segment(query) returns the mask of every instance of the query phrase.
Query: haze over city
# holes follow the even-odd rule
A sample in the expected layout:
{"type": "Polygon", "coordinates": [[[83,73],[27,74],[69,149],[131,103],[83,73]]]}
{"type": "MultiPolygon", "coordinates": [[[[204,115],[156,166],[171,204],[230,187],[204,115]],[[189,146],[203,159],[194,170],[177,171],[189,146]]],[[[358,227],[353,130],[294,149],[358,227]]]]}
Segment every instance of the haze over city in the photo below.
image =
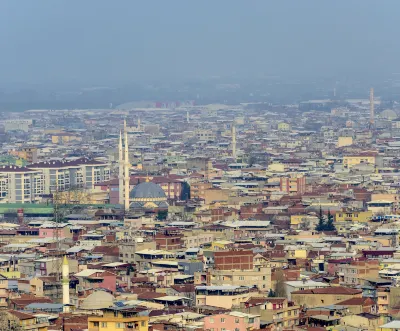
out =
{"type": "Polygon", "coordinates": [[[121,0],[0,0],[0,331],[400,331],[400,47],[398,43],[400,1],[316,1],[163,0],[133,1],[121,0]]]}

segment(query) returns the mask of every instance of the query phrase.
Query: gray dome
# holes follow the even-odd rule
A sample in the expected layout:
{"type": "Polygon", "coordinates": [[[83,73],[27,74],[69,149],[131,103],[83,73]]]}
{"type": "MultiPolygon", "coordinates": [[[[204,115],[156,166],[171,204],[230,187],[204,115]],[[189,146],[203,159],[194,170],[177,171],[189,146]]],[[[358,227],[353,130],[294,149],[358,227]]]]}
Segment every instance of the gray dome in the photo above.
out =
{"type": "Polygon", "coordinates": [[[166,194],[165,193],[163,189],[158,185],[154,183],[150,182],[142,182],[134,187],[134,188],[130,193],[130,197],[133,201],[145,199],[146,200],[151,200],[155,199],[159,201],[162,200],[167,200],[166,194]]]}
{"type": "Polygon", "coordinates": [[[91,294],[85,298],[79,308],[87,310],[94,310],[108,308],[112,306],[115,299],[113,295],[107,292],[103,291],[96,291],[91,294]]]}

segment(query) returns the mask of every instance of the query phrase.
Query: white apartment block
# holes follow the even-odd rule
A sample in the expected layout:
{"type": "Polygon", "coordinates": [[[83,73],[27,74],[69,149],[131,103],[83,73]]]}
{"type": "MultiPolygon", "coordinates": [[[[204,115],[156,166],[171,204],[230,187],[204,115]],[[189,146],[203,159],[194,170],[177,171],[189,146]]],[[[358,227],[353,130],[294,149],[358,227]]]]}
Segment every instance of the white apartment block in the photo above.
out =
{"type": "Polygon", "coordinates": [[[37,201],[41,195],[48,194],[58,191],[65,191],[71,188],[82,188],[88,190],[93,189],[95,184],[105,181],[110,180],[110,166],[106,163],[84,158],[72,161],[49,161],[32,164],[27,167],[7,166],[0,167],[0,203],[33,203],[37,201]]]}

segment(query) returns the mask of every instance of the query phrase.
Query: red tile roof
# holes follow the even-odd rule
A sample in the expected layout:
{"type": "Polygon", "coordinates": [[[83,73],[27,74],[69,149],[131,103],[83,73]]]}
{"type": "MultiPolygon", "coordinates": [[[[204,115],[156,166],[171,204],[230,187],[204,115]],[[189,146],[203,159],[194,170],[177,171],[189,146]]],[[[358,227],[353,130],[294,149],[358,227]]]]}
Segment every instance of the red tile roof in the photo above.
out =
{"type": "Polygon", "coordinates": [[[334,294],[349,295],[353,295],[362,293],[362,290],[349,288],[345,287],[329,287],[325,288],[322,288],[310,289],[295,291],[291,293],[294,294],[303,294],[301,295],[310,294],[334,294]]]}

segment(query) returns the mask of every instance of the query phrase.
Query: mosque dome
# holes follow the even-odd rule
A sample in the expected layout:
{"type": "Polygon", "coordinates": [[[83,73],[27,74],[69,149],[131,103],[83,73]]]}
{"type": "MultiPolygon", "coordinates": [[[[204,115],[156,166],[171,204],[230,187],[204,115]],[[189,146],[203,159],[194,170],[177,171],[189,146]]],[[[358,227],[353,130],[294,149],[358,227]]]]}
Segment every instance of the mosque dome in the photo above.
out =
{"type": "Polygon", "coordinates": [[[396,112],[394,110],[390,109],[385,109],[387,110],[382,111],[380,115],[381,118],[384,118],[389,120],[393,120],[397,118],[398,116],[396,112]]]}
{"type": "Polygon", "coordinates": [[[132,208],[157,209],[155,208],[168,208],[167,197],[163,189],[157,184],[147,181],[136,185],[129,195],[132,208]]]}
{"type": "Polygon", "coordinates": [[[96,310],[101,309],[108,308],[112,306],[115,299],[113,295],[107,292],[103,291],[96,291],[91,294],[85,298],[79,308],[87,310],[96,310]]]}

